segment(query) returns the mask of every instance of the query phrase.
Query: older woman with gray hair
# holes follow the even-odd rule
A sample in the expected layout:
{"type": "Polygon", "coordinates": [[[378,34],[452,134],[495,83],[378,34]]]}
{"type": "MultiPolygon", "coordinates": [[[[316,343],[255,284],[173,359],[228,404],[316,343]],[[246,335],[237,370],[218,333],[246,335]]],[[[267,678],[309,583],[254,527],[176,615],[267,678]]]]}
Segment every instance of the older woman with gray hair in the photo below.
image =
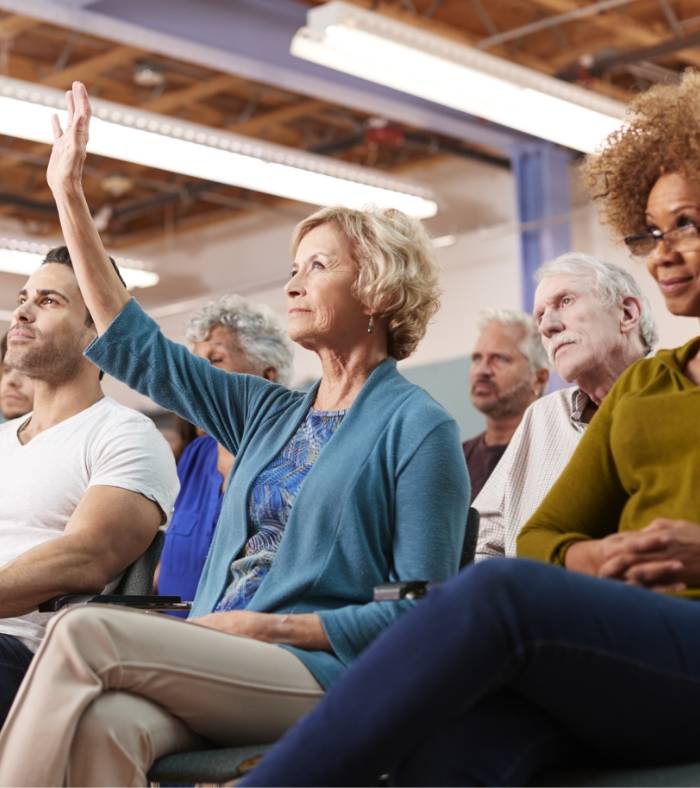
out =
{"type": "Polygon", "coordinates": [[[76,82],[70,95],[67,132],[57,127],[47,175],[78,281],[100,338],[87,350],[94,363],[204,429],[237,458],[188,623],[132,610],[87,606],[58,615],[23,684],[0,737],[0,785],[145,785],[150,764],[159,756],[205,739],[225,745],[273,740],[310,708],[373,639],[409,607],[411,602],[373,603],[373,587],[380,583],[415,577],[445,579],[457,571],[466,521],[469,486],[454,420],[422,390],[399,374],[395,363],[413,353],[438,305],[438,270],[431,243],[420,223],[395,210],[322,209],[297,225],[292,242],[293,263],[285,290],[291,339],[319,356],[323,377],[306,394],[254,376],[224,372],[167,339],[116,279],[93,222],[81,185],[91,107],[84,87],[76,82]],[[34,757],[37,740],[42,741],[42,758],[34,757]]]}
{"type": "MultiPolygon", "coordinates": [[[[234,455],[209,435],[204,435],[197,438],[186,447],[178,462],[180,490],[166,535],[164,547],[156,577],[156,586],[161,594],[179,596],[187,601],[193,599],[211,542],[234,461],[234,455]]],[[[250,302],[238,295],[225,295],[203,307],[192,316],[187,326],[186,336],[194,353],[216,367],[231,373],[251,374],[288,386],[291,373],[293,353],[280,319],[267,306],[250,302]]],[[[256,570],[260,578],[268,563],[261,560],[256,570]]]]}

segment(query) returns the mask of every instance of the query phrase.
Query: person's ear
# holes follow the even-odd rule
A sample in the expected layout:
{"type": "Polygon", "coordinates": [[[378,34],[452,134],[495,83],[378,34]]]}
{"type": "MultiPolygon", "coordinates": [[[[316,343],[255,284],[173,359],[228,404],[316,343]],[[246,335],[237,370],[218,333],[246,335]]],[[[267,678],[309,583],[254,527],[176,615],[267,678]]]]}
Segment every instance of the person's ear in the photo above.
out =
{"type": "Polygon", "coordinates": [[[273,366],[269,366],[264,369],[262,373],[262,377],[267,380],[273,382],[277,382],[278,377],[278,373],[277,369],[273,366]]]}
{"type": "Polygon", "coordinates": [[[548,369],[544,368],[539,370],[535,374],[535,381],[536,379],[535,391],[538,397],[543,395],[550,377],[550,373],[548,369]]]}
{"type": "Polygon", "coordinates": [[[641,319],[641,302],[636,296],[628,295],[621,301],[620,330],[622,334],[627,334],[638,329],[641,319]]]}
{"type": "Polygon", "coordinates": [[[97,336],[97,332],[94,323],[85,326],[83,333],[84,342],[83,343],[83,350],[85,350],[97,336]]]}

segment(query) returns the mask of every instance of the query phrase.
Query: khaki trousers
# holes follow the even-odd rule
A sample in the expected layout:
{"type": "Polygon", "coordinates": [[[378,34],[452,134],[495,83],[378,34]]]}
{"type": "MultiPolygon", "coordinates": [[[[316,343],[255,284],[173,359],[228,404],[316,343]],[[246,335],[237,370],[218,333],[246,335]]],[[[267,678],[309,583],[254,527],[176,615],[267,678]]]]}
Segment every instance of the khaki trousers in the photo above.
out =
{"type": "Polygon", "coordinates": [[[54,618],[18,693],[0,737],[0,786],[123,786],[146,785],[149,767],[160,755],[202,744],[202,738],[226,746],[274,741],[299,717],[311,709],[322,695],[321,687],[297,657],[277,646],[212,630],[175,618],[117,607],[97,605],[73,608],[54,618]]]}

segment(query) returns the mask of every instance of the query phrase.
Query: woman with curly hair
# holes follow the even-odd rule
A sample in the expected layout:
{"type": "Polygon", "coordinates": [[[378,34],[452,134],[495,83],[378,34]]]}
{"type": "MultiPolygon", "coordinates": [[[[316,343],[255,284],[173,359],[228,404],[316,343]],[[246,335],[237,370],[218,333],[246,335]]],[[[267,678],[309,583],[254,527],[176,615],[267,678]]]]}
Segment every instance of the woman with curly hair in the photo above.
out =
{"type": "Polygon", "coordinates": [[[236,457],[189,622],[127,609],[82,606],[57,616],[18,695],[0,743],[0,783],[18,785],[145,785],[150,764],[161,755],[206,741],[231,745],[273,740],[313,705],[363,649],[406,609],[404,602],[382,605],[371,601],[374,584],[412,576],[447,578],[457,571],[466,521],[469,486],[455,422],[426,393],[396,372],[396,361],[412,354],[437,306],[437,272],[430,241],[418,222],[397,211],[321,210],[297,226],[292,243],[294,260],[286,288],[290,338],[320,356],[323,378],[304,394],[255,376],[224,372],[167,339],[115,279],[80,186],[91,106],[85,88],[77,82],[68,94],[69,121],[64,133],[55,119],[55,139],[47,175],[79,282],[99,335],[87,353],[99,366],[205,430],[236,457]]]}
{"type": "MultiPolygon", "coordinates": [[[[693,723],[700,705],[700,546],[700,336],[682,346],[639,361],[620,377],[593,419],[570,462],[518,539],[518,554],[540,560],[498,559],[478,563],[430,593],[428,599],[379,637],[313,711],[294,727],[242,783],[246,785],[368,785],[384,770],[391,770],[395,785],[523,785],[533,781],[544,766],[566,760],[575,764],[657,765],[698,759],[697,731],[693,723]]],[[[679,86],[654,88],[634,101],[628,122],[584,168],[608,219],[635,255],[644,256],[672,314],[700,318],[700,76],[689,73],[679,86]]],[[[546,305],[547,319],[576,306],[572,294],[546,305]]],[[[575,343],[558,352],[578,353],[575,343]]]]}

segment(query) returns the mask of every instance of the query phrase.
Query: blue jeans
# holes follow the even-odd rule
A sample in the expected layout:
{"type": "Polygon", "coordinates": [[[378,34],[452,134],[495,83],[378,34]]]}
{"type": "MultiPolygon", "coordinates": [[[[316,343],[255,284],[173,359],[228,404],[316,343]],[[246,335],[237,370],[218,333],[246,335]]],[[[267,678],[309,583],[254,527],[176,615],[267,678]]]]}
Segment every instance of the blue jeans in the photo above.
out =
{"type": "Polygon", "coordinates": [[[31,661],[33,654],[21,641],[12,635],[0,633],[0,727],[3,725],[12,703],[31,661]]]}
{"type": "Polygon", "coordinates": [[[436,590],[372,643],[311,713],[294,726],[243,781],[242,785],[372,785],[381,772],[390,770],[395,783],[409,785],[523,785],[532,779],[542,767],[574,751],[576,763],[590,756],[619,764],[658,764],[700,758],[700,743],[695,722],[700,708],[700,604],[526,560],[494,559],[468,568],[436,590]]]}

